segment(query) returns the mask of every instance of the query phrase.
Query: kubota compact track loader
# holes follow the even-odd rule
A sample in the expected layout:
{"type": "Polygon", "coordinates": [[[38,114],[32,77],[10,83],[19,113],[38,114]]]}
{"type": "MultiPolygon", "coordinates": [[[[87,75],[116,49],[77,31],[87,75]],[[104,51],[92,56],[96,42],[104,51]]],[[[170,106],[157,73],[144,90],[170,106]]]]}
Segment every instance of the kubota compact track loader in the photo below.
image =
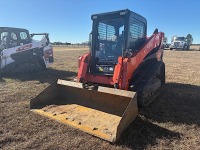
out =
{"type": "Polygon", "coordinates": [[[0,77],[1,75],[10,74],[15,74],[20,73],[37,71],[48,67],[53,61],[53,49],[51,45],[49,40],[48,33],[31,34],[30,35],[28,30],[19,28],[4,27],[0,27],[0,77]],[[39,41],[33,40],[33,36],[35,39],[35,36],[43,36],[43,38],[39,41]]]}
{"type": "Polygon", "coordinates": [[[151,37],[147,38],[147,22],[145,18],[129,10],[121,10],[107,13],[92,15],[93,24],[92,31],[90,35],[90,39],[91,45],[90,52],[84,55],[79,58],[79,67],[78,71],[77,82],[72,82],[63,80],[59,80],[51,85],[40,94],[30,101],[30,106],[31,110],[39,114],[71,126],[111,142],[117,141],[124,129],[128,127],[138,114],[138,104],[142,106],[147,106],[155,97],[159,89],[165,82],[165,66],[162,60],[163,56],[163,50],[161,49],[164,33],[160,32],[156,29],[151,37]]]}

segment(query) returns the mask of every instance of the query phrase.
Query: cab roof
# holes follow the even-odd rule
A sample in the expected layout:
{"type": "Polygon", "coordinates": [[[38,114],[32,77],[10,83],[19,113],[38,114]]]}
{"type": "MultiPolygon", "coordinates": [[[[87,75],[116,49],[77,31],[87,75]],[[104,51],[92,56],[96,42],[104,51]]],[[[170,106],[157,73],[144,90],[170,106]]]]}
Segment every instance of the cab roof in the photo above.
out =
{"type": "Polygon", "coordinates": [[[102,18],[106,16],[114,15],[118,15],[119,16],[123,14],[133,14],[137,18],[142,21],[145,22],[147,22],[147,20],[142,16],[128,9],[125,9],[121,10],[115,11],[103,13],[95,14],[92,15],[91,18],[93,20],[97,18],[102,18]]]}
{"type": "Polygon", "coordinates": [[[0,27],[0,30],[6,31],[10,31],[8,30],[13,31],[27,31],[28,33],[28,30],[26,29],[21,28],[7,27],[0,27]]]}

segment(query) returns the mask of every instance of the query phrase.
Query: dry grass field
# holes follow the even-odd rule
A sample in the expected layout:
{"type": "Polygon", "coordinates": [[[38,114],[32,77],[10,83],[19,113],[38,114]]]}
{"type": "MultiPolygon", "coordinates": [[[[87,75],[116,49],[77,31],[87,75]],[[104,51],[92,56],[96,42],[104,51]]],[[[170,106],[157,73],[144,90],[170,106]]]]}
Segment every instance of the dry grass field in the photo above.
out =
{"type": "Polygon", "coordinates": [[[193,45],[189,48],[192,50],[199,50],[200,52],[200,46],[196,45],[193,45]]]}
{"type": "Polygon", "coordinates": [[[200,149],[200,51],[175,51],[165,50],[164,59],[166,66],[166,84],[157,98],[149,107],[140,110],[139,115],[136,119],[125,131],[117,144],[110,144],[110,143],[73,128],[58,123],[30,112],[29,107],[29,101],[43,90],[47,86],[58,78],[69,80],[73,80],[77,72],[77,57],[88,51],[87,48],[83,49],[79,48],[78,50],[74,48],[67,49],[65,48],[55,47],[54,56],[55,54],[55,62],[50,69],[37,73],[9,77],[0,79],[0,149],[6,149],[10,150],[14,149],[18,150],[25,149],[83,149],[200,149]]]}

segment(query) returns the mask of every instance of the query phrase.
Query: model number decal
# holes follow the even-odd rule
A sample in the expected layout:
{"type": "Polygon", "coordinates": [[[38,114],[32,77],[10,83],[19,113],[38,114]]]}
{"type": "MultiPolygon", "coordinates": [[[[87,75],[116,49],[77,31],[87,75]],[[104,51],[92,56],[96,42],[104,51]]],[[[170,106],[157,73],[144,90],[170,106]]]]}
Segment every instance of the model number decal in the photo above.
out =
{"type": "Polygon", "coordinates": [[[27,50],[31,48],[32,46],[32,44],[27,44],[29,45],[25,45],[20,47],[15,51],[18,52],[19,52],[27,50]]]}

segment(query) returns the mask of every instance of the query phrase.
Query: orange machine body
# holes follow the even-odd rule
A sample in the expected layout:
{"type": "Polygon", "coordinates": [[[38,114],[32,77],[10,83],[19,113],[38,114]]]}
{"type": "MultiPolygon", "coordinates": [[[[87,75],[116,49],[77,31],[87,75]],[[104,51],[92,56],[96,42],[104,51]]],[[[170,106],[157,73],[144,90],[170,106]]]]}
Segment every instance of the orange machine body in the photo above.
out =
{"type": "Polygon", "coordinates": [[[117,83],[119,89],[126,90],[128,90],[129,86],[129,83],[133,74],[138,67],[144,60],[147,55],[153,50],[156,48],[158,49],[156,52],[156,57],[157,61],[161,61],[162,59],[163,52],[162,45],[164,34],[163,32],[158,32],[157,34],[153,34],[151,37],[147,38],[146,42],[138,51],[133,53],[134,54],[130,57],[122,57],[122,56],[118,58],[118,62],[115,67],[113,76],[99,75],[94,75],[88,72],[91,58],[91,55],[92,54],[88,53],[84,55],[79,58],[79,66],[77,80],[79,82],[88,82],[101,84],[105,85],[112,86],[117,83]]]}

